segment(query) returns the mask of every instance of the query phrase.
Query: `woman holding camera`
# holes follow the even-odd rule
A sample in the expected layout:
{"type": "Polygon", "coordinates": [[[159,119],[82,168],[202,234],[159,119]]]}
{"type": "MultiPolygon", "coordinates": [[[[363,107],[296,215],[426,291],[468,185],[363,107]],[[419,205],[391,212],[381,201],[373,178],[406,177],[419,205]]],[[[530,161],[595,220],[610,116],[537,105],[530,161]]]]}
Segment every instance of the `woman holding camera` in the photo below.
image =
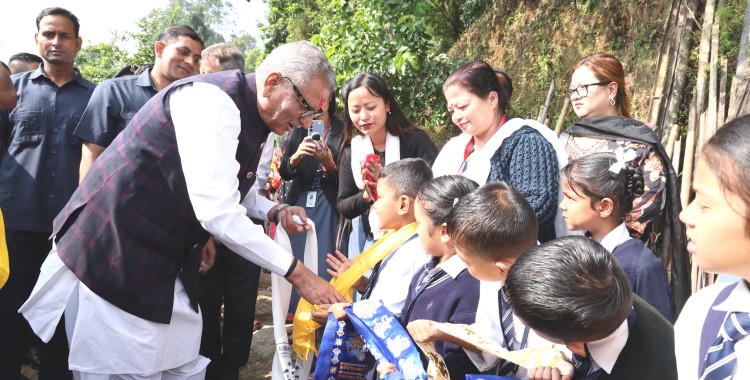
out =
{"type": "MultiPolygon", "coordinates": [[[[322,130],[316,126],[309,129],[299,128],[294,130],[283,140],[281,145],[284,153],[280,160],[279,173],[282,179],[290,182],[286,198],[289,204],[305,208],[306,214],[315,224],[319,257],[318,262],[318,275],[329,281],[330,277],[326,271],[326,254],[335,251],[336,233],[340,217],[336,209],[336,201],[338,189],[338,164],[343,136],[343,123],[334,116],[336,108],[334,96],[323,107],[326,111],[313,121],[313,125],[319,123],[323,125],[322,130]]],[[[305,247],[306,234],[294,234],[289,236],[295,258],[303,259],[305,247]]]]}

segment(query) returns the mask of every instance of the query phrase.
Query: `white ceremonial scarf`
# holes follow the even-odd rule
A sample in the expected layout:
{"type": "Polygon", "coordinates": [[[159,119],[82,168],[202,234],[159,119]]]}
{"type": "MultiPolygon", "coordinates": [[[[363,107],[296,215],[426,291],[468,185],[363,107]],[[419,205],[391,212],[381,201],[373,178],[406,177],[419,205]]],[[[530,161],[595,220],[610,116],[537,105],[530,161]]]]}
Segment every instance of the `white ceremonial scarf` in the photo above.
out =
{"type": "MultiPolygon", "coordinates": [[[[506,138],[525,126],[531,127],[540,133],[552,146],[555,151],[558,162],[558,171],[562,170],[568,163],[568,156],[562,144],[556,134],[545,125],[534,120],[517,118],[510,118],[501,127],[480,150],[476,151],[463,175],[473,180],[481,185],[485,184],[489,176],[491,165],[490,160],[506,138]]],[[[466,145],[472,137],[467,134],[462,134],[453,138],[444,146],[433,165],[433,172],[434,176],[457,174],[463,162],[463,156],[466,145]]],[[[567,236],[569,232],[563,219],[561,210],[558,208],[555,219],[555,231],[557,237],[567,236]]],[[[562,188],[561,184],[558,188],[558,195],[557,204],[562,203],[562,188]]]]}
{"type": "MultiPolygon", "coordinates": [[[[355,182],[359,189],[364,189],[364,181],[362,177],[360,168],[362,163],[368,154],[374,154],[374,149],[370,137],[366,135],[358,135],[352,138],[351,145],[351,164],[352,172],[355,182]]],[[[400,160],[400,140],[398,136],[394,136],[387,131],[385,151],[385,163],[381,163],[383,166],[400,160]]],[[[384,231],[380,230],[380,221],[371,205],[368,219],[374,238],[377,239],[383,235],[384,231]]]]}
{"type": "MultiPolygon", "coordinates": [[[[292,285],[282,277],[272,273],[271,277],[272,293],[272,308],[274,332],[276,347],[272,365],[272,380],[283,380],[308,379],[315,357],[312,351],[305,360],[296,356],[292,346],[289,342],[285,322],[289,307],[292,289],[292,285]]],[[[313,228],[306,232],[307,236],[305,244],[304,259],[302,263],[316,275],[318,270],[318,260],[317,237],[314,223],[308,218],[306,223],[313,228]]],[[[288,235],[281,225],[277,226],[275,242],[291,254],[292,250],[288,235]]]]}
{"type": "MultiPolygon", "coordinates": [[[[466,146],[469,142],[472,136],[468,134],[463,133],[450,139],[441,149],[432,166],[433,176],[436,177],[447,175],[456,175],[459,171],[463,163],[463,157],[466,146]]],[[[475,181],[481,184],[486,183],[486,178],[481,181],[475,181]]]]}

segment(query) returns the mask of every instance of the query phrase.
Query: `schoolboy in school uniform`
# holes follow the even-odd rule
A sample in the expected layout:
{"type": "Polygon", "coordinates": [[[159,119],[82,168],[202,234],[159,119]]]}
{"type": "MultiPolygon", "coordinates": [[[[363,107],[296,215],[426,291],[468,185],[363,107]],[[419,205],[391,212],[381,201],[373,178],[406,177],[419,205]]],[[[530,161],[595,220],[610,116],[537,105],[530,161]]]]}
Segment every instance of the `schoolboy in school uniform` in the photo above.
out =
{"type": "MultiPolygon", "coordinates": [[[[414,227],[414,233],[403,243],[375,265],[369,278],[363,276],[353,285],[362,295],[362,299],[371,299],[380,300],[393,315],[398,317],[403,310],[411,280],[430,258],[425,252],[414,227]]],[[[407,158],[386,165],[378,175],[377,190],[378,197],[373,207],[379,218],[381,230],[399,230],[415,224],[414,207],[415,198],[421,186],[432,178],[432,172],[426,161],[420,158],[407,158]]],[[[351,262],[342,254],[336,251],[336,256],[329,254],[327,261],[331,267],[330,274],[336,278],[351,266],[351,262]]]]}
{"type": "MultiPolygon", "coordinates": [[[[415,204],[415,215],[419,237],[425,250],[432,258],[412,279],[406,303],[400,317],[401,326],[407,326],[409,322],[417,320],[427,320],[460,324],[471,324],[475,322],[475,315],[479,299],[479,281],[469,273],[466,265],[456,253],[455,248],[447,233],[447,219],[453,206],[459,199],[479,187],[477,183],[467,177],[456,175],[448,175],[435,178],[422,186],[417,196],[415,204]]],[[[447,342],[435,342],[435,349],[443,358],[451,379],[464,379],[467,374],[479,373],[460,346],[447,342]]]]}
{"type": "MultiPolygon", "coordinates": [[[[498,342],[510,350],[551,347],[552,343],[538,336],[518,320],[503,299],[503,287],[507,272],[519,256],[537,244],[538,226],[534,210],[522,194],[502,181],[486,184],[458,200],[447,220],[447,232],[460,258],[466,263],[469,273],[480,281],[480,296],[473,328],[485,338],[498,342]]],[[[413,338],[419,342],[448,341],[462,346],[479,371],[490,371],[505,376],[525,376],[527,370],[509,362],[502,361],[491,355],[477,352],[475,348],[436,329],[433,321],[421,320],[409,323],[408,329],[413,338]]]]}
{"type": "MultiPolygon", "coordinates": [[[[582,236],[568,236],[551,241],[530,250],[518,259],[508,273],[505,288],[509,303],[517,316],[541,336],[553,342],[564,343],[573,354],[571,360],[575,368],[575,379],[678,379],[675,357],[671,349],[674,343],[673,327],[658,311],[632,293],[628,279],[615,258],[600,243],[582,236]]],[[[564,379],[557,369],[537,368],[529,370],[529,379],[564,379]]]]}
{"type": "Polygon", "coordinates": [[[686,224],[689,243],[686,247],[700,268],[708,272],[726,274],[739,277],[739,281],[728,283],[719,283],[706,287],[690,297],[675,325],[675,346],[680,379],[750,379],[750,339],[746,339],[750,326],[750,292],[748,285],[750,278],[750,149],[750,114],[733,120],[720,128],[705,146],[696,170],[694,182],[695,198],[680,215],[680,219],[686,224]]]}

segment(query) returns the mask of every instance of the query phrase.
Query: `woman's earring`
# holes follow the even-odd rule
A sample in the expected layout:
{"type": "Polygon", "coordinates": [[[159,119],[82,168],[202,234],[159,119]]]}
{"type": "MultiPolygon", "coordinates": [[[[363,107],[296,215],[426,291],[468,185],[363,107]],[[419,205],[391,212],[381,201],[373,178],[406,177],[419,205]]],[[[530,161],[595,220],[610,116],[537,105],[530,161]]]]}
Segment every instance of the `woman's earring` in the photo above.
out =
{"type": "Polygon", "coordinates": [[[388,111],[387,114],[390,115],[393,113],[390,111],[388,111]]]}
{"type": "Polygon", "coordinates": [[[610,101],[609,101],[612,106],[615,106],[615,100],[614,98],[610,98],[610,101]]]}

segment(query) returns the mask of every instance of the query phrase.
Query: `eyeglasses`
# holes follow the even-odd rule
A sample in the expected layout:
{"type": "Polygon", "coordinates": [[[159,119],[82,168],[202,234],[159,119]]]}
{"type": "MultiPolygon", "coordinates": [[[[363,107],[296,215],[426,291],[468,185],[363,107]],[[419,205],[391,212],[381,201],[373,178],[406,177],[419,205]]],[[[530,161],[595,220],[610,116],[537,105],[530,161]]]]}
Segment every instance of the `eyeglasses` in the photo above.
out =
{"type": "Polygon", "coordinates": [[[612,82],[599,82],[595,83],[580,85],[573,89],[569,89],[565,91],[565,96],[569,101],[575,92],[581,97],[586,97],[588,94],[588,86],[600,86],[607,85],[612,82]]]}
{"type": "Polygon", "coordinates": [[[323,98],[318,105],[317,109],[313,109],[307,102],[304,98],[299,89],[293,82],[290,78],[284,76],[283,78],[288,80],[292,84],[292,88],[295,93],[298,97],[306,111],[301,112],[299,116],[300,118],[304,118],[312,116],[315,117],[321,116],[324,112],[321,108],[325,101],[323,98]]]}

